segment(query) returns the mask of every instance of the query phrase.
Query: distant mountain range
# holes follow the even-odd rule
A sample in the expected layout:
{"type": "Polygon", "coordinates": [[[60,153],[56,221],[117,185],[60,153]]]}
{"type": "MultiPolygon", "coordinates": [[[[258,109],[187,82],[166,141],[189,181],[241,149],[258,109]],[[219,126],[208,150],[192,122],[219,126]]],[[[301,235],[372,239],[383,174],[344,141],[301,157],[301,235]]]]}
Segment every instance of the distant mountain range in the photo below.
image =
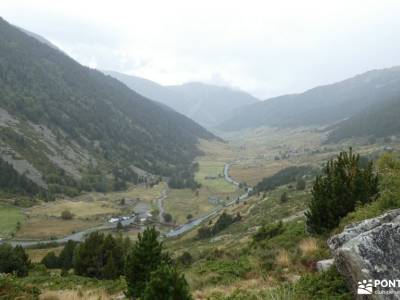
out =
{"type": "Polygon", "coordinates": [[[192,119],[206,128],[212,128],[223,121],[229,118],[237,108],[256,103],[260,100],[247,93],[239,90],[197,82],[193,82],[175,86],[164,86],[149,80],[138,77],[111,71],[102,71],[105,73],[119,80],[138,93],[150,99],[152,99],[168,106],[192,119]]]}
{"type": "Polygon", "coordinates": [[[400,134],[400,96],[382,100],[381,103],[373,105],[358,113],[348,119],[341,122],[334,127],[333,131],[330,132],[328,136],[327,142],[335,143],[347,138],[358,137],[372,136],[377,138],[400,134]]]}
{"type": "Polygon", "coordinates": [[[100,180],[114,176],[122,180],[128,178],[134,167],[159,175],[190,173],[192,160],[201,153],[197,147],[198,139],[215,139],[215,136],[188,118],[157,102],[152,101],[133,91],[117,80],[92,69],[82,66],[38,36],[18,29],[0,18],[0,150],[1,158],[10,163],[19,172],[24,174],[41,186],[52,186],[56,191],[61,186],[76,187],[80,180],[87,180],[83,183],[87,185],[93,184],[91,175],[100,171],[104,173],[100,180]]]}
{"type": "Polygon", "coordinates": [[[385,128],[390,128],[390,132],[395,131],[400,116],[397,112],[399,102],[395,100],[400,98],[400,66],[387,69],[374,70],[334,84],[318,87],[307,91],[301,94],[286,95],[266,100],[243,108],[228,120],[221,123],[218,127],[223,130],[232,131],[263,126],[282,127],[294,127],[316,125],[327,125],[338,124],[334,127],[337,131],[332,132],[331,137],[336,139],[350,137],[350,135],[371,134],[385,134],[386,130],[379,131],[378,127],[367,132],[366,127],[379,126],[388,123],[389,119],[385,120],[390,114],[393,126],[386,124],[385,128]],[[369,122],[369,126],[360,125],[369,122]],[[389,107],[392,107],[392,112],[388,112],[389,107]],[[348,130],[352,126],[352,132],[348,130]]]}

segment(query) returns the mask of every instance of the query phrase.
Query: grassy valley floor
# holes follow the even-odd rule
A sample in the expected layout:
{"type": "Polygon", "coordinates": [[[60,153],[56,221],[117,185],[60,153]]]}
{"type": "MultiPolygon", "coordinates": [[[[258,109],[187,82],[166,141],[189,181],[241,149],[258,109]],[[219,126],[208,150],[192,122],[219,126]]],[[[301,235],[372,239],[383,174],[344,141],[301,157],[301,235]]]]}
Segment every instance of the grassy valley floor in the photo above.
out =
{"type": "MultiPolygon", "coordinates": [[[[226,208],[203,224],[178,237],[165,240],[166,248],[178,262],[179,268],[186,276],[195,299],[223,300],[266,299],[323,299],[327,295],[333,295],[330,299],[350,299],[341,277],[334,270],[322,275],[315,272],[316,261],[330,257],[326,244],[326,236],[311,236],[305,230],[304,213],[311,196],[312,178],[307,178],[305,190],[297,190],[295,181],[287,183],[266,192],[256,193],[245,201],[226,208]],[[214,226],[223,212],[232,216],[240,215],[241,219],[210,237],[202,238],[198,236],[198,228],[214,226]],[[183,263],[181,259],[186,253],[190,253],[190,261],[183,263]],[[284,192],[287,197],[282,201],[284,192]]],[[[195,176],[202,186],[197,190],[184,189],[180,190],[169,189],[164,182],[152,187],[130,187],[127,191],[115,193],[86,193],[74,198],[58,199],[54,202],[40,203],[28,208],[21,208],[7,204],[9,199],[0,206],[0,231],[4,237],[47,238],[69,234],[74,231],[104,223],[110,216],[127,214],[140,204],[158,216],[158,199],[166,193],[163,205],[164,211],[172,216],[172,224],[186,224],[189,214],[193,218],[204,215],[245,192],[224,180],[223,173],[225,164],[232,163],[229,173],[236,181],[254,185],[264,177],[268,177],[289,166],[310,165],[318,169],[329,159],[352,144],[357,152],[370,157],[376,157],[384,151],[385,145],[369,144],[362,141],[350,141],[337,145],[323,145],[324,133],[314,129],[304,129],[293,131],[279,131],[267,128],[251,132],[243,132],[239,135],[226,137],[228,143],[201,141],[200,146],[204,155],[197,158],[199,169],[195,176]],[[63,210],[69,210],[74,216],[72,220],[62,220],[60,216],[63,210]],[[219,203],[210,202],[210,197],[219,199],[219,203]]],[[[47,271],[37,265],[28,278],[15,280],[20,284],[37,286],[42,292],[42,299],[110,299],[123,296],[124,280],[112,281],[98,281],[71,275],[63,277],[56,271],[47,271]]],[[[50,250],[58,254],[61,249],[58,245],[45,249],[29,249],[28,253],[33,262],[38,263],[50,250]]],[[[363,209],[349,216],[344,222],[358,220],[378,214],[381,210],[372,208],[373,214],[367,214],[363,209]]],[[[134,227],[121,231],[124,235],[135,238],[141,228],[134,227]]],[[[172,227],[157,225],[159,230],[166,232],[172,227]]],[[[393,149],[400,149],[398,144],[390,144],[393,149]]]]}

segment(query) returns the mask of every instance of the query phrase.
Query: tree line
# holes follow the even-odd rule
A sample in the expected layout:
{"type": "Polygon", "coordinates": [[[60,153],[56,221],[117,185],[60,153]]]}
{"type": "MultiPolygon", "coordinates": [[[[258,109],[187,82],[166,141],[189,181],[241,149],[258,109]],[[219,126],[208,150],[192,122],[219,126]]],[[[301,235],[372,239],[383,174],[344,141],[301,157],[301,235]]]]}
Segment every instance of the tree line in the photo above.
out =
{"type": "Polygon", "coordinates": [[[238,212],[236,216],[234,216],[230,215],[225,212],[223,212],[212,226],[207,226],[201,227],[198,231],[197,235],[199,239],[203,239],[208,238],[214,236],[231,225],[232,224],[241,220],[241,216],[238,212]]]}
{"type": "MultiPolygon", "coordinates": [[[[89,68],[83,67],[61,52],[38,41],[0,19],[0,99],[0,106],[18,119],[47,127],[56,137],[60,145],[76,143],[99,161],[109,174],[114,167],[132,164],[146,171],[162,176],[169,176],[190,170],[190,166],[195,157],[202,153],[197,146],[198,138],[211,139],[216,137],[188,118],[145,98],[134,92],[117,80],[89,68]]],[[[47,174],[46,169],[52,165],[42,151],[33,151],[41,160],[38,165],[41,172],[47,174]]],[[[18,138],[22,148],[29,145],[29,150],[34,150],[35,146],[30,139],[20,140],[21,134],[18,138]]],[[[118,178],[126,181],[123,174],[118,174],[118,178]]],[[[121,182],[116,182],[119,188],[121,182]]]]}
{"type": "Polygon", "coordinates": [[[305,188],[305,184],[303,176],[308,175],[313,175],[318,174],[316,170],[309,166],[292,166],[287,168],[286,168],[269,177],[263,178],[254,188],[253,193],[257,193],[265,191],[269,191],[274,189],[279,186],[287,184],[296,181],[297,188],[300,190],[305,188]]]}
{"type": "Polygon", "coordinates": [[[171,188],[180,189],[189,188],[193,190],[195,190],[201,187],[201,184],[196,181],[194,177],[194,174],[199,170],[199,166],[198,162],[196,162],[192,164],[187,168],[183,169],[180,171],[173,174],[168,181],[168,186],[171,188]]]}
{"type": "Polygon", "coordinates": [[[0,244],[0,273],[13,273],[20,277],[27,276],[31,263],[28,256],[25,252],[23,248],[20,246],[13,247],[6,243],[4,244],[0,244]]]}
{"type": "Polygon", "coordinates": [[[18,194],[22,195],[33,196],[38,194],[44,191],[38,185],[24,175],[19,174],[13,167],[10,163],[1,158],[0,159],[0,189],[5,192],[13,194],[18,194]]]}
{"type": "Polygon", "coordinates": [[[103,279],[114,279],[124,276],[127,284],[127,295],[135,299],[153,300],[158,299],[175,299],[188,300],[192,299],[187,282],[168,253],[164,250],[164,246],[159,240],[159,233],[154,227],[145,229],[143,233],[138,233],[138,239],[134,244],[130,239],[97,232],[92,233],[80,244],[70,241],[65,245],[59,256],[56,256],[54,252],[50,252],[43,258],[42,263],[49,268],[61,268],[65,274],[70,268],[78,275],[103,279]]]}

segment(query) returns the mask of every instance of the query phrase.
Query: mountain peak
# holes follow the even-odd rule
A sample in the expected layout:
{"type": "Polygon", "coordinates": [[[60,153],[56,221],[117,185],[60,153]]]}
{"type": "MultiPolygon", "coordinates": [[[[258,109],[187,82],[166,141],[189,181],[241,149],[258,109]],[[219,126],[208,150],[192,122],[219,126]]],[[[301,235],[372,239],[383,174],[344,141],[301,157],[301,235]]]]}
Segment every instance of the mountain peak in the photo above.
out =
{"type": "Polygon", "coordinates": [[[169,86],[163,86],[149,80],[116,72],[108,71],[103,72],[114,77],[122,82],[135,91],[144,96],[162,103],[187,116],[207,128],[211,128],[223,120],[227,119],[237,108],[248,105],[260,101],[248,93],[228,87],[218,86],[201,82],[189,82],[181,85],[169,86]]]}
{"type": "MultiPolygon", "coordinates": [[[[83,66],[46,43],[40,42],[29,33],[1,20],[0,25],[0,56],[2,60],[0,67],[0,107],[10,119],[17,120],[1,128],[4,145],[14,156],[21,157],[30,168],[30,173],[37,174],[45,179],[65,174],[79,180],[93,160],[97,165],[104,166],[104,172],[112,173],[121,168],[129,169],[130,166],[135,166],[154,174],[169,176],[173,173],[190,168],[193,160],[200,152],[197,147],[198,139],[212,139],[216,137],[188,118],[166,107],[137,94],[117,80],[92,69],[83,66]]],[[[62,184],[73,184],[65,180],[62,184]]]]}
{"type": "Polygon", "coordinates": [[[370,106],[378,103],[382,100],[400,95],[400,67],[394,67],[392,68],[377,70],[373,70],[333,84],[316,87],[300,94],[286,95],[269,99],[243,108],[236,115],[225,121],[221,122],[219,128],[225,130],[238,130],[263,126],[280,127],[292,127],[316,125],[329,125],[350,117],[370,106]]]}

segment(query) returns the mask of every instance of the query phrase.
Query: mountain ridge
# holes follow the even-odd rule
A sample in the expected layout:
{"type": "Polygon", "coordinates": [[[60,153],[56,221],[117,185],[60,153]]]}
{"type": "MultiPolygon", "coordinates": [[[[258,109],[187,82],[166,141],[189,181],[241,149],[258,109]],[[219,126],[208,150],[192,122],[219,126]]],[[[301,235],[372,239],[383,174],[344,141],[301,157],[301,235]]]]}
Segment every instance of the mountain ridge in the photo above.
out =
{"type": "Polygon", "coordinates": [[[222,120],[226,118],[236,109],[245,105],[259,101],[258,99],[243,91],[226,87],[212,85],[200,82],[191,82],[180,85],[164,86],[153,81],[139,77],[125,74],[113,71],[103,71],[104,73],[113,77],[119,80],[135,91],[144,96],[164,104],[181,113],[187,116],[203,126],[208,128],[212,128],[222,120]]]}
{"type": "Polygon", "coordinates": [[[240,112],[225,122],[222,122],[217,128],[228,131],[232,131],[263,126],[280,127],[292,127],[316,125],[329,125],[347,118],[361,111],[370,105],[378,103],[380,99],[386,98],[400,94],[400,66],[379,70],[372,70],[345,80],[332,84],[316,87],[299,94],[285,95],[268,99],[250,106],[243,107],[240,112]]]}
{"type": "Polygon", "coordinates": [[[117,80],[95,70],[82,66],[68,56],[18,29],[0,18],[0,107],[3,113],[1,118],[0,137],[1,155],[13,158],[7,160],[15,166],[25,164],[19,171],[35,174],[36,181],[44,180],[46,183],[59,186],[76,186],[76,181],[85,179],[94,169],[100,169],[105,174],[110,173],[119,178],[133,176],[129,166],[132,165],[155,174],[168,176],[172,174],[187,173],[195,156],[202,154],[197,147],[198,139],[215,139],[215,136],[188,118],[136,93],[117,80]]]}

